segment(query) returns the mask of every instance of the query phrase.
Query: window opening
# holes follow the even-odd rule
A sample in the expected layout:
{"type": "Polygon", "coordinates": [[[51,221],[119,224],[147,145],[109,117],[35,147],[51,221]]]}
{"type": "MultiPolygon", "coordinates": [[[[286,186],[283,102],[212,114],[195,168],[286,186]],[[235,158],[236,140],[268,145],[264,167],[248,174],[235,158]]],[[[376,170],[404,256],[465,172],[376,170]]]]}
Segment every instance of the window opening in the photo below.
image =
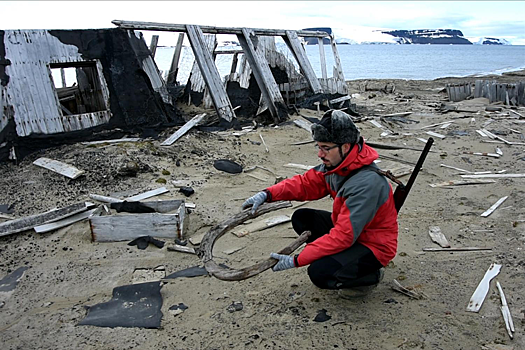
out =
{"type": "Polygon", "coordinates": [[[96,64],[95,62],[70,62],[66,63],[54,63],[50,64],[51,73],[53,82],[63,115],[71,115],[104,111],[107,109],[101,87],[96,64]]]}

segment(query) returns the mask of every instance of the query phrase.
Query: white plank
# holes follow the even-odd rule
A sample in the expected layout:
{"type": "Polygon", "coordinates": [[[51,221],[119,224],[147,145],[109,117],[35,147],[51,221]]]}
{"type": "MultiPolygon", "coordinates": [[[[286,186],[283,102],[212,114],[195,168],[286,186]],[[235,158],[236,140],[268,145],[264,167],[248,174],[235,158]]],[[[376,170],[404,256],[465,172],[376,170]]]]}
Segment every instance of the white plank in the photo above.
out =
{"type": "Polygon", "coordinates": [[[155,189],[130,197],[126,198],[126,201],[139,201],[165,193],[170,191],[167,188],[163,187],[155,189]]]}
{"type": "Polygon", "coordinates": [[[502,265],[497,264],[493,263],[489,268],[470,299],[469,303],[467,307],[467,311],[474,312],[478,312],[480,309],[488,292],[489,288],[490,282],[493,278],[499,274],[502,265]]]}
{"type": "Polygon", "coordinates": [[[92,237],[93,241],[102,242],[110,242],[131,240],[143,236],[150,236],[160,238],[177,238],[179,226],[179,215],[175,214],[142,213],[140,214],[129,214],[92,217],[90,218],[92,233],[92,237]]]}
{"type": "Polygon", "coordinates": [[[512,340],[513,334],[515,331],[514,325],[513,321],[512,316],[508,307],[507,301],[499,281],[498,282],[497,280],[496,285],[500,294],[501,301],[502,305],[500,309],[505,322],[505,324],[508,334],[512,340]]]}
{"type": "Polygon", "coordinates": [[[88,218],[99,209],[97,208],[94,209],[90,210],[73,215],[64,219],[60,220],[47,224],[36,226],[35,225],[34,230],[38,233],[43,233],[55,230],[72,224],[77,222],[88,218]]]}
{"type": "Polygon", "coordinates": [[[108,144],[112,144],[128,142],[137,142],[141,140],[140,138],[123,138],[119,139],[105,140],[86,142],[82,142],[82,145],[89,145],[108,144]]]}
{"type": "Polygon", "coordinates": [[[450,180],[452,181],[447,181],[439,183],[431,184],[429,184],[430,187],[437,188],[447,188],[455,186],[473,185],[484,184],[494,183],[497,181],[493,180],[450,180]]]}
{"type": "Polygon", "coordinates": [[[269,150],[263,137],[260,132],[259,134],[260,138],[265,148],[265,150],[268,154],[269,152],[269,150]]]}
{"type": "Polygon", "coordinates": [[[430,131],[428,131],[425,133],[431,136],[437,137],[441,139],[443,139],[447,136],[440,134],[430,131]]]}
{"type": "Polygon", "coordinates": [[[44,157],[41,157],[34,161],[33,164],[47,169],[72,179],[76,179],[85,172],[75,167],[62,162],[44,157]]]}
{"type": "Polygon", "coordinates": [[[483,251],[492,250],[492,248],[480,247],[459,247],[441,248],[437,248],[433,247],[431,248],[423,248],[422,250],[426,252],[441,252],[450,251],[454,252],[459,251],[483,251]]]}
{"type": "Polygon", "coordinates": [[[246,225],[243,227],[237,227],[232,233],[238,237],[242,237],[248,234],[260,231],[277,225],[291,221],[290,217],[286,215],[281,215],[277,216],[271,217],[270,218],[262,220],[246,225]]]}
{"type": "Polygon", "coordinates": [[[441,167],[444,167],[456,170],[461,172],[472,173],[471,171],[466,170],[459,168],[443,164],[440,164],[441,167]]]}
{"type": "Polygon", "coordinates": [[[191,120],[186,123],[178,130],[167,139],[159,145],[164,146],[168,146],[172,144],[176,141],[192,128],[198,124],[206,115],[206,113],[202,113],[197,115],[191,119],[191,120]]]}
{"type": "Polygon", "coordinates": [[[455,121],[450,120],[448,121],[447,121],[439,123],[429,125],[421,127],[420,129],[430,128],[442,125],[453,123],[455,121]]]}
{"type": "Polygon", "coordinates": [[[485,156],[489,157],[498,158],[500,157],[500,155],[495,153],[479,152],[463,152],[463,154],[468,154],[472,155],[485,156]]]}
{"type": "Polygon", "coordinates": [[[429,226],[429,234],[433,242],[437,243],[439,245],[444,248],[448,248],[451,246],[442,232],[439,226],[429,226]]]}
{"type": "Polygon", "coordinates": [[[311,166],[300,164],[292,163],[288,163],[284,165],[284,167],[295,168],[305,170],[309,170],[313,168],[315,166],[311,166]]]}
{"type": "Polygon", "coordinates": [[[484,174],[476,175],[472,174],[474,175],[459,175],[463,178],[524,178],[525,176],[525,174],[484,174]]]}
{"type": "Polygon", "coordinates": [[[296,125],[302,128],[310,133],[311,133],[311,131],[312,123],[308,121],[300,119],[297,119],[293,121],[295,125],[296,125]]]}
{"type": "Polygon", "coordinates": [[[488,137],[487,133],[486,135],[482,130],[476,130],[476,131],[480,136],[484,137],[488,137]]]}
{"type": "Polygon", "coordinates": [[[506,196],[501,198],[487,210],[483,213],[480,215],[483,217],[487,217],[493,213],[509,196],[506,196]]]}

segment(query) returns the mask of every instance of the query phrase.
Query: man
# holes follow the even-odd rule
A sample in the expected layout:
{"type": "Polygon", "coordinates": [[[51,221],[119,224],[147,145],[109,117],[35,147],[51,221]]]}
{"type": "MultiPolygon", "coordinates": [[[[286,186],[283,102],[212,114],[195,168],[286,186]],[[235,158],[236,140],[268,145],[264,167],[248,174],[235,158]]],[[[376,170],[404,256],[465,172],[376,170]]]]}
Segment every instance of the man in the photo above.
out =
{"type": "Polygon", "coordinates": [[[379,157],[377,152],[365,143],[349,114],[339,111],[327,111],[319,122],[312,125],[312,135],[318,149],[318,156],[323,163],[301,175],[297,175],[265,189],[246,200],[242,205],[243,209],[252,206],[252,214],[264,202],[287,200],[307,201],[320,199],[329,194],[333,200],[332,212],[304,208],[298,209],[292,216],[292,226],[299,235],[308,229],[312,234],[302,252],[294,257],[272,253],[271,257],[279,260],[272,270],[277,271],[309,265],[308,274],[312,282],[321,289],[338,289],[340,296],[348,298],[365,295],[379,283],[383,276],[383,269],[396,254],[398,233],[397,212],[395,208],[392,188],[385,177],[376,172],[379,168],[372,162],[379,157]]]}

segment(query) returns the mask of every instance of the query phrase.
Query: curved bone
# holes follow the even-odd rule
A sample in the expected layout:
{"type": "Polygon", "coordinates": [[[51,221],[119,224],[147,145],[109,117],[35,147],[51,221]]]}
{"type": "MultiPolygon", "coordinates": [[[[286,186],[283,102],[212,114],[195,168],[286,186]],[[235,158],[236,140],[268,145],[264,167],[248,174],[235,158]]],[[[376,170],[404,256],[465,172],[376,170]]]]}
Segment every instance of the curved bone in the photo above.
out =
{"type": "MultiPolygon", "coordinates": [[[[247,220],[269,212],[275,210],[292,206],[290,202],[277,202],[273,203],[266,203],[260,206],[253,216],[249,209],[235,215],[231,218],[214,227],[207,232],[201,242],[198,254],[201,258],[207,271],[213,276],[222,280],[231,281],[240,281],[254,276],[274,266],[278,261],[272,258],[262,261],[251,266],[241,269],[224,268],[220,266],[214,261],[212,252],[215,241],[223,235],[229,230],[247,220]]],[[[310,235],[310,231],[305,231],[292,243],[277,253],[282,254],[290,254],[305,242],[310,235]]]]}

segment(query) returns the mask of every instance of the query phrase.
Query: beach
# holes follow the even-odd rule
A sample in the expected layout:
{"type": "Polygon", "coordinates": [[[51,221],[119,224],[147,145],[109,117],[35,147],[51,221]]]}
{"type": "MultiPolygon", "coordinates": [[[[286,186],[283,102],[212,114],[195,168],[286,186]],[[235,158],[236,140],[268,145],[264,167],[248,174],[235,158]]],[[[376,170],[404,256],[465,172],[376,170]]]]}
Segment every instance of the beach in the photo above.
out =
{"type": "MultiPolygon", "coordinates": [[[[197,255],[167,250],[175,242],[169,238],[162,249],[151,244],[143,251],[124,242],[93,242],[88,219],[41,235],[30,229],[0,238],[0,279],[23,266],[29,267],[11,292],[0,292],[0,341],[3,349],[452,349],[524,350],[525,246],[524,178],[504,178],[505,174],[525,174],[525,108],[490,103],[485,97],[456,102],[447,102],[446,83],[474,82],[475,77],[428,80],[348,80],[352,102],[362,117],[355,122],[367,142],[399,146],[395,149],[376,148],[380,156],[377,166],[401,175],[400,180],[406,182],[428,138],[434,137],[434,144],[399,215],[399,238],[397,255],[385,269],[384,279],[368,297],[352,300],[340,299],[336,291],[320,290],[310,282],[305,267],[278,272],[268,270],[243,281],[225,281],[209,276],[163,279],[174,272],[203,264],[197,255]],[[79,324],[88,314],[88,308],[111,299],[114,288],[149,280],[158,281],[161,274],[162,317],[160,328],[112,328],[79,324]],[[467,312],[469,300],[492,263],[501,265],[478,312],[467,312]],[[429,237],[430,226],[438,226],[453,248],[478,247],[486,250],[454,251],[428,251],[424,248],[441,248],[429,237]],[[510,338],[505,327],[496,281],[500,282],[515,324],[514,340],[510,338]],[[458,185],[444,182],[468,180],[476,171],[500,175],[482,183],[458,185]],[[412,298],[391,288],[394,279],[421,298],[412,298]],[[504,202],[486,217],[481,215],[506,195],[504,202]],[[499,138],[482,137],[476,130],[486,129],[499,138]],[[169,309],[182,303],[188,308],[175,312],[169,309]],[[398,119],[388,115],[411,112],[398,119]],[[489,112],[486,106],[501,107],[489,112]],[[429,131],[444,137],[430,136],[429,131]],[[475,154],[495,154],[499,157],[475,154]]],[[[310,139],[309,133],[291,121],[317,116],[317,111],[302,109],[282,125],[259,125],[252,131],[205,132],[193,129],[169,147],[159,145],[178,128],[162,130],[158,139],[112,144],[85,145],[80,142],[46,149],[25,157],[19,164],[0,164],[0,204],[14,205],[13,217],[18,218],[85,201],[93,201],[88,194],[125,198],[164,186],[170,191],[148,200],[182,199],[196,205],[189,212],[183,238],[196,250],[198,241],[214,227],[240,212],[242,201],[277,181],[304,172],[288,163],[312,166],[319,164],[313,143],[295,144],[310,139]],[[86,171],[75,181],[32,164],[39,157],[56,159],[86,171]],[[212,166],[217,159],[233,160],[245,169],[241,174],[229,174],[212,166]],[[178,191],[181,185],[190,187],[196,192],[188,197],[178,191]]],[[[239,237],[229,231],[216,242],[213,253],[215,261],[236,269],[253,265],[291,243],[297,236],[288,222],[239,237]]],[[[333,200],[326,198],[306,204],[292,201],[292,207],[264,214],[231,230],[237,231],[278,215],[291,216],[297,206],[330,210],[333,200]]],[[[509,84],[525,80],[525,70],[480,78],[509,84]]],[[[188,119],[204,111],[182,105],[178,107],[188,119]]]]}

